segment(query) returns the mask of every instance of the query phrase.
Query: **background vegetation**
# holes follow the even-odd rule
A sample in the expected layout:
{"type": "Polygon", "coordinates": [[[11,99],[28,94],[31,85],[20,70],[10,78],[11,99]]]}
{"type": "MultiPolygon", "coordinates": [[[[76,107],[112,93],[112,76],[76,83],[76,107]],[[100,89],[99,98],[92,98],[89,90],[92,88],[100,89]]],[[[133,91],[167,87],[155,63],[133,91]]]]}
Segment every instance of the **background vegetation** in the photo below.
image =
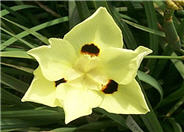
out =
{"type": "Polygon", "coordinates": [[[131,131],[136,132],[181,132],[184,127],[184,66],[181,59],[166,59],[160,56],[169,56],[169,58],[178,58],[175,56],[183,56],[184,32],[184,10],[177,10],[171,9],[173,5],[167,6],[164,1],[145,2],[139,1],[135,2],[127,1],[110,2],[102,1],[98,2],[94,1],[64,1],[50,1],[46,2],[42,1],[19,1],[9,2],[3,1],[1,5],[1,61],[1,114],[2,118],[1,123],[1,127],[3,131],[41,131],[64,132],[115,132],[127,132],[131,131]],[[64,123],[64,114],[62,108],[52,108],[42,105],[34,103],[23,103],[20,101],[25,92],[28,88],[33,78],[32,72],[39,64],[25,53],[27,50],[42,45],[47,45],[49,37],[58,37],[62,38],[71,28],[92,14],[100,6],[106,7],[122,30],[125,44],[124,48],[135,49],[137,46],[142,45],[150,48],[154,51],[152,55],[159,55],[157,59],[145,58],[138,72],[137,78],[147,99],[151,112],[145,115],[121,115],[111,114],[101,109],[94,109],[93,114],[85,117],[80,118],[66,125],[64,123]]]}

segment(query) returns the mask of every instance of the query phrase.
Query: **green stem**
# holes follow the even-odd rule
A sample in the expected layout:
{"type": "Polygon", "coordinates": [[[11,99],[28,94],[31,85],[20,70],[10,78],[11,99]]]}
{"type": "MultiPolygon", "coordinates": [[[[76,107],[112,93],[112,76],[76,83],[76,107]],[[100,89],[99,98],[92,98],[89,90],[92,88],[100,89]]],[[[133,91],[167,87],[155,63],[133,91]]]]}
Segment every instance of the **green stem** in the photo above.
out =
{"type": "Polygon", "coordinates": [[[145,56],[144,59],[179,59],[184,60],[184,56],[145,56]]]}
{"type": "Polygon", "coordinates": [[[169,117],[181,106],[184,102],[184,97],[183,97],[173,106],[175,107],[172,107],[166,115],[168,117],[169,117]]]}

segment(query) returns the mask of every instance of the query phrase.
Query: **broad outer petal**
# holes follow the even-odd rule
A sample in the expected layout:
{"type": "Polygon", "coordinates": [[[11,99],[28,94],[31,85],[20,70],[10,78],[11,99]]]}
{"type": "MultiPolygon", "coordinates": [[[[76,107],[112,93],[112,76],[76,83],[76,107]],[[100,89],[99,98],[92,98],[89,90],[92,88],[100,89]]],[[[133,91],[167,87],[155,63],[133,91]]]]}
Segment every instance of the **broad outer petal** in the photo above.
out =
{"type": "Polygon", "coordinates": [[[126,49],[114,48],[107,48],[105,49],[100,57],[101,65],[99,65],[98,69],[105,74],[106,74],[107,78],[114,80],[120,84],[127,84],[131,82],[135,77],[137,73],[137,71],[144,57],[152,52],[153,51],[149,49],[142,46],[139,46],[135,51],[126,49]]]}
{"type": "Polygon", "coordinates": [[[77,81],[70,83],[62,84],[57,87],[57,97],[62,103],[65,113],[65,122],[66,124],[80,117],[88,115],[92,113],[92,108],[94,108],[98,106],[101,103],[102,99],[96,91],[88,89],[87,85],[91,85],[91,83],[87,84],[86,83],[85,81],[81,82],[78,82],[77,81]]]}
{"type": "Polygon", "coordinates": [[[54,38],[50,38],[49,41],[51,45],[47,46],[41,46],[37,48],[31,49],[33,50],[28,51],[28,54],[32,55],[39,63],[43,74],[48,80],[53,81],[60,80],[58,79],[64,78],[68,80],[70,78],[75,78],[75,76],[78,76],[78,73],[74,71],[73,72],[72,65],[76,59],[75,51],[72,45],[67,42],[66,40],[54,38]],[[67,76],[70,75],[70,76],[68,79],[67,76]],[[72,75],[71,73],[72,71],[72,75]]]}
{"type": "Polygon", "coordinates": [[[47,105],[53,107],[57,106],[56,97],[56,88],[54,82],[48,80],[42,75],[40,67],[39,67],[34,71],[34,75],[35,75],[33,80],[29,88],[25,94],[21,101],[26,102],[24,101],[29,101],[42,104],[47,105]]]}
{"type": "Polygon", "coordinates": [[[121,31],[111,16],[106,9],[107,8],[100,7],[95,13],[85,20],[79,24],[77,25],[69,32],[64,36],[64,39],[70,42],[75,48],[79,55],[82,46],[86,44],[94,43],[96,45],[100,48],[103,47],[113,47],[122,48],[123,44],[123,40],[121,31]]]}
{"type": "Polygon", "coordinates": [[[147,105],[143,94],[139,85],[136,80],[133,80],[132,82],[126,85],[119,85],[118,90],[112,94],[104,94],[104,98],[103,101],[99,107],[104,109],[109,112],[113,113],[122,114],[144,114],[150,111],[147,105]]]}

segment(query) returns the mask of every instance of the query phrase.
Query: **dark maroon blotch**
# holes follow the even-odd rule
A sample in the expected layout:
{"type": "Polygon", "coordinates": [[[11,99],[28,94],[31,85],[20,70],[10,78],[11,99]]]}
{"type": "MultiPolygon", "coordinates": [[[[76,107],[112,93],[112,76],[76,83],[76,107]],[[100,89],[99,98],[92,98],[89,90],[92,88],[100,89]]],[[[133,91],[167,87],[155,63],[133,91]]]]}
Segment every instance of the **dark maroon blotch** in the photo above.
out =
{"type": "Polygon", "coordinates": [[[109,80],[109,81],[105,87],[104,87],[102,91],[106,94],[111,94],[117,91],[118,89],[118,83],[113,80],[109,80]]]}
{"type": "Polygon", "coordinates": [[[98,56],[98,55],[100,51],[100,49],[92,43],[90,44],[86,44],[82,47],[81,52],[81,53],[88,54],[92,56],[98,56]]]}
{"type": "Polygon", "coordinates": [[[55,81],[55,86],[56,88],[59,84],[67,82],[66,81],[63,77],[62,79],[55,81]]]}

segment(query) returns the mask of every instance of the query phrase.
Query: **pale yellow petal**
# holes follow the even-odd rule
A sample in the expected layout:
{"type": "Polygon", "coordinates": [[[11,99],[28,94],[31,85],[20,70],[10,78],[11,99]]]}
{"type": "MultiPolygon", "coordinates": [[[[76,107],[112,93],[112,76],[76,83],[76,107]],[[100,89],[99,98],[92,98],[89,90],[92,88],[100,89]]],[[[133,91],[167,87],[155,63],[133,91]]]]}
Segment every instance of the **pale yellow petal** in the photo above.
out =
{"type": "Polygon", "coordinates": [[[119,85],[118,87],[118,91],[117,91],[112,94],[107,94],[101,93],[104,94],[104,99],[100,106],[99,107],[104,109],[109,112],[119,114],[144,114],[150,111],[147,105],[143,94],[139,85],[136,80],[133,80],[132,82],[126,85],[119,85]]]}
{"type": "Polygon", "coordinates": [[[35,70],[34,75],[35,75],[33,80],[29,88],[25,94],[21,101],[26,102],[24,101],[29,101],[42,104],[47,105],[53,107],[57,106],[56,97],[56,90],[55,83],[46,79],[45,78],[42,74],[41,69],[40,71],[40,67],[35,70]]]}
{"type": "Polygon", "coordinates": [[[135,51],[126,49],[116,48],[107,48],[105,49],[100,57],[101,65],[100,64],[98,68],[102,73],[106,74],[107,78],[114,80],[119,83],[122,84],[127,84],[131,82],[135,77],[137,73],[137,71],[144,57],[152,52],[153,51],[149,49],[142,46],[139,46],[135,51]]]}
{"type": "Polygon", "coordinates": [[[72,76],[78,76],[78,73],[72,70],[72,64],[75,62],[76,58],[75,51],[73,47],[65,40],[55,38],[49,39],[49,42],[52,44],[48,46],[41,46],[37,48],[31,50],[27,52],[34,57],[39,63],[43,74],[48,80],[53,81],[60,80],[58,79],[65,78],[68,74],[68,73],[72,72],[72,76]]]}
{"type": "Polygon", "coordinates": [[[66,124],[80,117],[88,115],[92,113],[92,108],[94,108],[98,106],[101,102],[102,100],[101,96],[99,96],[97,92],[93,90],[86,88],[86,84],[82,86],[82,82],[79,83],[75,82],[71,82],[73,83],[65,84],[61,84],[57,89],[57,98],[63,102],[63,106],[65,113],[65,122],[66,124]]]}
{"type": "Polygon", "coordinates": [[[121,48],[123,45],[123,40],[121,31],[111,16],[106,9],[107,8],[100,7],[95,13],[85,20],[76,26],[64,36],[64,39],[70,42],[75,48],[79,55],[82,46],[86,44],[94,43],[96,45],[100,48],[103,47],[116,47],[121,48]]]}

